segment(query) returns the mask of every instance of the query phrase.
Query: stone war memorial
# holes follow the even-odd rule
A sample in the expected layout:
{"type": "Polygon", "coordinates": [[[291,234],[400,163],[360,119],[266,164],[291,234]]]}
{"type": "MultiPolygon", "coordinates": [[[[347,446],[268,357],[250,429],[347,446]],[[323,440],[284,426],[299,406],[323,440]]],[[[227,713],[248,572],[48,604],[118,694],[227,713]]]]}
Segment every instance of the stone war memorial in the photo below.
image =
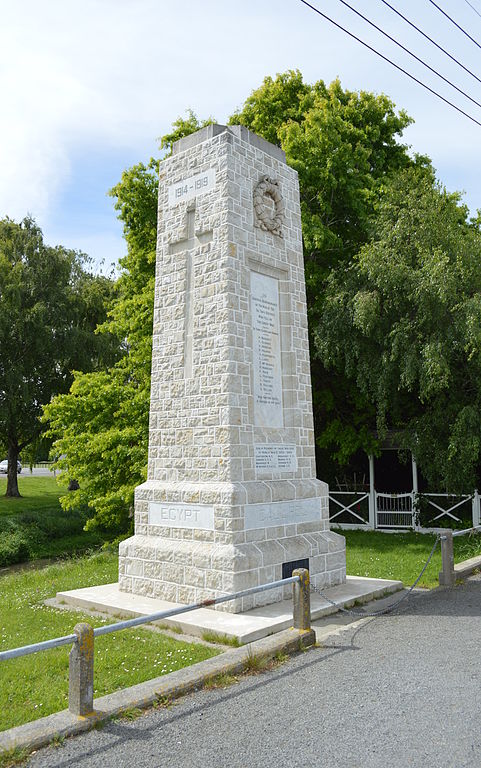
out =
{"type": "MultiPolygon", "coordinates": [[[[153,334],[152,373],[147,481],[135,490],[135,535],[119,544],[119,582],[56,593],[61,604],[123,615],[150,616],[288,578],[296,568],[308,568],[313,587],[328,590],[329,597],[312,595],[311,618],[317,618],[358,600],[364,601],[402,588],[401,582],[346,576],[345,538],[329,529],[328,487],[316,475],[298,174],[286,164],[283,151],[240,126],[211,125],[173,144],[173,153],[160,165],[157,256],[153,334]]],[[[210,630],[248,642],[292,626],[292,588],[289,584],[164,619],[167,624],[196,635],[210,630]]]]}
{"type": "MultiPolygon", "coordinates": [[[[148,469],[148,480],[135,490],[135,535],[120,544],[119,591],[176,603],[196,602],[288,577],[296,567],[308,567],[314,586],[328,587],[346,582],[344,538],[328,529],[328,485],[316,478],[312,405],[298,174],[286,164],[284,152],[241,126],[211,125],[175,143],[172,155],[160,164],[160,173],[148,469]]],[[[222,604],[222,610],[238,613],[291,596],[290,585],[222,604]]]]}

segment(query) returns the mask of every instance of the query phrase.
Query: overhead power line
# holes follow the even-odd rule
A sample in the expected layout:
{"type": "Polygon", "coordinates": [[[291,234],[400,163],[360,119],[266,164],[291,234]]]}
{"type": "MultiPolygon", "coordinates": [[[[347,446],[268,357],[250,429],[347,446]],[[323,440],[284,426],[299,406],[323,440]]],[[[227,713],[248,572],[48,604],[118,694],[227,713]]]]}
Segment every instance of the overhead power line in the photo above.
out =
{"type": "Polygon", "coordinates": [[[480,78],[445,49],[405,16],[397,9],[385,0],[381,0],[381,1],[408,24],[447,56],[480,83],[481,83],[481,78],[480,78]]]}
{"type": "Polygon", "coordinates": [[[465,0],[465,1],[470,8],[481,18],[481,13],[468,1],[470,0],[465,0]]]}
{"type": "Polygon", "coordinates": [[[481,108],[481,103],[472,97],[467,93],[445,77],[406,47],[359,11],[353,7],[345,0],[339,0],[339,2],[349,9],[392,42],[434,74],[461,94],[477,106],[481,108]]]}
{"type": "Polygon", "coordinates": [[[393,66],[412,80],[437,97],[476,124],[481,127],[481,122],[447,99],[403,68],[384,55],[335,21],[305,0],[299,1],[309,8],[320,16],[357,41],[381,58],[393,66]]]}
{"type": "Polygon", "coordinates": [[[428,1],[435,7],[455,26],[479,48],[481,49],[481,45],[453,19],[433,0],[428,1]]]}

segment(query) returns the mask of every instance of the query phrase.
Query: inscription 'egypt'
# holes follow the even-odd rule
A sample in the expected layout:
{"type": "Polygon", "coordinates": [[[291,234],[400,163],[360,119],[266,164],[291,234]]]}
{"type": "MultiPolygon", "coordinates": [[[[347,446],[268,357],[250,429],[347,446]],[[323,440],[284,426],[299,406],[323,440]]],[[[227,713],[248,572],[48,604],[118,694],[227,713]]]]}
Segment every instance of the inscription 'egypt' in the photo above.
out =
{"type": "Polygon", "coordinates": [[[198,528],[208,530],[214,529],[214,510],[213,506],[200,504],[193,504],[173,503],[165,502],[163,503],[149,502],[148,519],[150,525],[158,525],[171,527],[188,528],[198,528]]]}

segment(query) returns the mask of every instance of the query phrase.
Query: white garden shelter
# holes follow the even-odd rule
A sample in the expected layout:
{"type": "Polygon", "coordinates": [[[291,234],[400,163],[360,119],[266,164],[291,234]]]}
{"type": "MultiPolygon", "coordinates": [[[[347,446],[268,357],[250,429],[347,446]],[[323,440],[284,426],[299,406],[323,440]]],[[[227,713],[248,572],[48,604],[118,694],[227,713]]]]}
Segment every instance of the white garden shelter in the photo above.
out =
{"type": "Polygon", "coordinates": [[[336,478],[336,482],[329,487],[330,523],[345,528],[386,529],[419,529],[426,526],[437,527],[442,521],[451,520],[454,524],[469,516],[472,520],[473,526],[481,524],[480,501],[477,489],[463,494],[453,494],[430,491],[420,477],[414,455],[410,455],[410,461],[403,465],[402,482],[393,481],[393,472],[386,478],[381,470],[388,456],[388,462],[392,465],[396,460],[401,467],[398,457],[398,447],[392,437],[382,443],[380,458],[373,455],[366,456],[367,472],[340,479],[336,478]],[[421,526],[420,515],[421,508],[423,521],[421,526]]]}

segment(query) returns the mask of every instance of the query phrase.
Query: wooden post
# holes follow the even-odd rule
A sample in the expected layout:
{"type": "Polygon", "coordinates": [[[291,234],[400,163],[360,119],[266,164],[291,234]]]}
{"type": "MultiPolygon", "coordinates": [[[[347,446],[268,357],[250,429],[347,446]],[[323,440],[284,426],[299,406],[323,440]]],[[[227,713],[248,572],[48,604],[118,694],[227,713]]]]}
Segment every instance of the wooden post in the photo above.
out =
{"type": "Polygon", "coordinates": [[[374,461],[374,457],[371,453],[369,456],[369,481],[370,485],[369,496],[369,525],[372,529],[376,528],[375,500],[375,476],[374,461]]]}
{"type": "Polygon", "coordinates": [[[477,489],[475,489],[472,501],[472,519],[473,527],[479,526],[481,524],[480,503],[480,499],[479,494],[477,489]]]}
{"type": "Polygon", "coordinates": [[[310,601],[309,570],[300,568],[293,571],[292,575],[299,577],[300,581],[293,584],[293,625],[295,629],[306,631],[311,630],[310,601]]]}
{"type": "Polygon", "coordinates": [[[412,471],[413,497],[412,501],[413,517],[413,527],[418,527],[417,507],[418,489],[418,479],[417,464],[415,458],[413,454],[411,454],[412,460],[412,471]]]}
{"type": "Polygon", "coordinates": [[[413,488],[413,492],[414,494],[418,494],[418,481],[417,464],[414,456],[412,453],[412,468],[413,488]]]}

